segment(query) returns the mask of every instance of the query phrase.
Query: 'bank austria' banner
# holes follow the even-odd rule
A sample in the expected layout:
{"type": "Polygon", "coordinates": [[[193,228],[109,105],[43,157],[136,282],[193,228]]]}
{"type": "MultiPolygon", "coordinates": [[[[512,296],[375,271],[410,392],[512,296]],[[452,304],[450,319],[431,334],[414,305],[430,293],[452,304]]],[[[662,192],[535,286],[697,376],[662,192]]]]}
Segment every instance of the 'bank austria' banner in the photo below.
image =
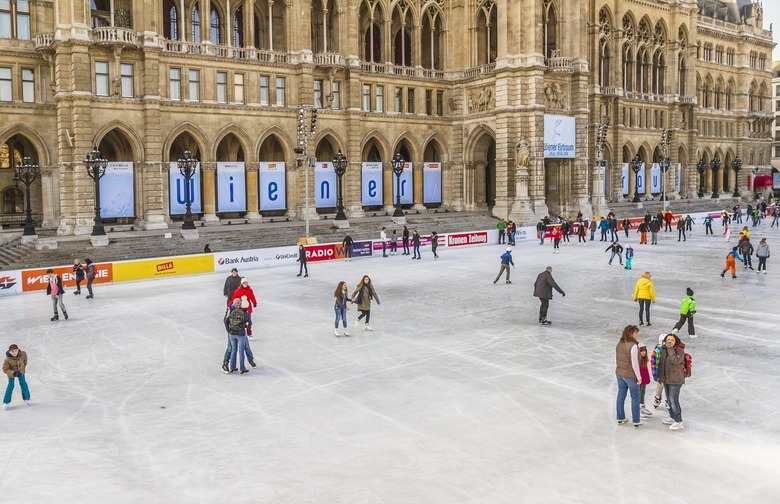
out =
{"type": "Polygon", "coordinates": [[[656,194],[661,193],[662,189],[662,176],[659,164],[655,163],[651,165],[650,183],[650,193],[656,194]]]}
{"type": "Polygon", "coordinates": [[[423,169],[423,203],[442,203],[442,168],[441,163],[435,163],[425,162],[423,169]]]}
{"type": "Polygon", "coordinates": [[[315,197],[315,208],[331,208],[336,207],[337,179],[335,171],[331,162],[317,162],[315,166],[314,173],[315,185],[314,183],[315,197]]]}
{"type": "Polygon", "coordinates": [[[100,196],[101,194],[100,211],[101,217],[106,218],[134,217],[134,174],[132,162],[108,162],[106,168],[104,176],[100,180],[100,196]]]}
{"type": "Polygon", "coordinates": [[[629,166],[627,163],[623,165],[622,172],[622,195],[629,195],[629,166]]]}
{"type": "Polygon", "coordinates": [[[555,115],[544,115],[544,158],[558,158],[571,159],[575,158],[576,126],[575,117],[555,115]]]}
{"type": "Polygon", "coordinates": [[[245,162],[217,162],[217,212],[245,212],[247,208],[246,201],[245,162]]]}
{"type": "Polygon", "coordinates": [[[258,174],[259,178],[259,211],[278,210],[286,210],[286,167],[284,162],[260,162],[258,174]]]}
{"type": "MultiPolygon", "coordinates": [[[[403,171],[400,178],[400,186],[401,204],[413,204],[413,172],[411,163],[405,163],[403,171]]],[[[397,198],[398,182],[394,173],[393,176],[393,199],[391,204],[395,204],[397,198]]]]}
{"type": "Polygon", "coordinates": [[[381,162],[363,162],[361,173],[362,177],[361,184],[361,204],[364,206],[381,206],[383,203],[383,174],[381,162]]]}
{"type": "MultiPolygon", "coordinates": [[[[185,179],[179,170],[176,162],[171,162],[169,169],[169,189],[170,215],[183,215],[186,211],[185,179]]],[[[202,212],[201,195],[201,170],[199,161],[196,165],[195,171],[190,179],[189,194],[191,206],[191,213],[196,214],[202,212]]]]}

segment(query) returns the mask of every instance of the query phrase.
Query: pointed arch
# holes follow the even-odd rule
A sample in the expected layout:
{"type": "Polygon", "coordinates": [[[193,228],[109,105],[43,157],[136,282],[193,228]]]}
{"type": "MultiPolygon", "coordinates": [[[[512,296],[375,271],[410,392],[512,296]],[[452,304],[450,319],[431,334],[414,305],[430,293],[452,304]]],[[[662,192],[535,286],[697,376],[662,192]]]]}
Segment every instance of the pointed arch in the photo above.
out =
{"type": "Polygon", "coordinates": [[[445,47],[444,13],[439,5],[435,3],[430,2],[423,8],[422,15],[421,50],[422,59],[421,64],[424,68],[442,70],[444,65],[445,47]]]}
{"type": "Polygon", "coordinates": [[[287,160],[289,149],[285,147],[284,143],[275,132],[273,132],[261,139],[255,151],[257,154],[257,160],[260,162],[284,162],[287,160]]]}
{"type": "Polygon", "coordinates": [[[329,129],[318,134],[314,142],[315,148],[315,156],[318,160],[325,161],[331,161],[340,149],[343,153],[346,149],[343,147],[343,143],[336,133],[333,130],[329,129]]]}
{"type": "Polygon", "coordinates": [[[223,161],[235,161],[236,159],[219,159],[217,155],[220,145],[229,135],[233,135],[236,139],[242,151],[243,159],[237,159],[239,161],[254,161],[247,156],[250,152],[249,147],[252,143],[249,134],[242,128],[235,124],[228,124],[220,129],[215,136],[215,140],[212,145],[212,155],[213,159],[223,161]]]}
{"type": "Polygon", "coordinates": [[[320,53],[339,52],[338,42],[339,24],[338,8],[336,0],[313,0],[311,9],[312,11],[311,18],[312,22],[311,37],[311,45],[312,51],[316,54],[320,53]]]}
{"type": "Polygon", "coordinates": [[[434,145],[436,146],[440,159],[436,160],[445,163],[450,160],[450,154],[445,140],[439,132],[433,132],[424,140],[423,157],[423,161],[434,161],[426,158],[427,150],[429,146],[434,145]]]}
{"type": "Polygon", "coordinates": [[[392,8],[391,20],[392,18],[391,31],[393,59],[393,63],[398,66],[414,66],[414,45],[415,41],[413,36],[412,30],[416,23],[414,13],[413,4],[405,2],[397,2],[392,8]]]}
{"type": "Polygon", "coordinates": [[[93,138],[93,145],[98,146],[105,140],[112,144],[115,151],[115,155],[120,156],[120,148],[124,149],[121,145],[122,140],[126,141],[131,151],[123,153],[120,157],[128,157],[131,159],[120,159],[116,158],[112,159],[106,156],[106,153],[101,151],[105,158],[111,161],[140,161],[145,160],[143,143],[140,137],[133,128],[119,120],[114,120],[101,127],[96,133],[93,138]],[[112,132],[119,132],[123,138],[112,137],[112,132]]]}
{"type": "Polygon", "coordinates": [[[360,149],[362,161],[366,161],[366,149],[373,140],[379,147],[380,161],[388,160],[395,154],[392,151],[391,144],[383,133],[377,129],[371,129],[364,137],[361,143],[360,149]]]}
{"type": "Polygon", "coordinates": [[[171,156],[171,152],[179,151],[183,152],[184,148],[190,149],[193,157],[205,162],[214,158],[204,159],[207,153],[206,146],[208,143],[205,133],[197,126],[193,123],[187,121],[172,129],[166,138],[163,143],[163,161],[168,162],[177,160],[180,155],[171,156]],[[182,139],[178,138],[182,135],[186,135],[182,139]]]}
{"type": "Polygon", "coordinates": [[[260,151],[263,145],[269,138],[274,137],[280,142],[285,153],[291,153],[296,142],[285,129],[281,128],[277,125],[272,125],[262,131],[254,145],[253,152],[258,154],[258,161],[267,161],[260,157],[261,152],[260,151]]]}
{"type": "Polygon", "coordinates": [[[497,55],[497,31],[498,8],[494,0],[479,0],[477,8],[476,27],[477,31],[476,64],[481,65],[489,64],[495,62],[497,55]]]}
{"type": "Polygon", "coordinates": [[[25,125],[17,123],[8,127],[0,133],[0,147],[12,138],[18,135],[24,138],[30,145],[35,152],[35,156],[25,153],[41,166],[51,166],[52,160],[49,151],[43,138],[34,130],[25,125]]]}
{"type": "Polygon", "coordinates": [[[544,0],[543,5],[543,11],[542,18],[544,53],[546,58],[551,58],[559,55],[560,43],[560,36],[558,24],[560,17],[560,12],[558,4],[555,0],[544,0]]]}
{"type": "Polygon", "coordinates": [[[361,53],[363,60],[369,62],[380,63],[384,61],[383,52],[383,27],[385,23],[385,13],[383,4],[380,2],[373,3],[368,0],[364,0],[360,3],[359,14],[359,30],[361,53]]]}
{"type": "Polygon", "coordinates": [[[411,132],[407,130],[398,135],[393,147],[392,153],[394,154],[398,151],[400,146],[406,144],[410,157],[406,157],[406,161],[417,161],[421,159],[420,148],[418,144],[414,141],[415,135],[411,132]]]}

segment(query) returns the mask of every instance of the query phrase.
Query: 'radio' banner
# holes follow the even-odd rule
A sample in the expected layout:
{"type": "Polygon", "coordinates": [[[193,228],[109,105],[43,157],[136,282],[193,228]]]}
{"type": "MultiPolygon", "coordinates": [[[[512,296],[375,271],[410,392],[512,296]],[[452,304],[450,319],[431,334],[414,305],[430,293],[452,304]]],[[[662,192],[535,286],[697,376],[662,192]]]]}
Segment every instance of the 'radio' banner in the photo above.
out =
{"type": "Polygon", "coordinates": [[[278,210],[286,210],[286,167],[284,162],[260,162],[258,174],[259,178],[259,211],[278,210]]]}
{"type": "Polygon", "coordinates": [[[245,162],[217,162],[217,212],[245,212],[247,208],[246,201],[245,162]]]}
{"type": "Polygon", "coordinates": [[[100,180],[100,193],[101,197],[100,206],[101,206],[100,213],[102,218],[111,218],[134,217],[134,177],[133,162],[108,162],[106,168],[104,176],[100,180]]]}
{"type": "MultiPolygon", "coordinates": [[[[405,163],[403,171],[400,178],[400,186],[401,204],[413,204],[413,173],[411,163],[405,163]]],[[[394,173],[393,175],[393,200],[390,204],[395,204],[397,197],[397,188],[398,182],[394,173]]]]}
{"type": "Polygon", "coordinates": [[[383,203],[383,174],[381,162],[362,162],[361,198],[361,204],[364,206],[381,206],[383,203]]]}
{"type": "Polygon", "coordinates": [[[423,203],[442,203],[442,168],[441,163],[435,163],[425,162],[423,170],[423,203]]]}
{"type": "Polygon", "coordinates": [[[314,169],[315,179],[314,189],[315,191],[315,208],[329,208],[336,207],[337,187],[337,179],[335,171],[331,162],[317,162],[314,169]]]}
{"type": "MultiPolygon", "coordinates": [[[[176,162],[171,162],[169,166],[169,191],[170,215],[183,215],[186,211],[185,179],[179,170],[176,162]]],[[[202,212],[201,199],[201,171],[200,164],[198,161],[193,175],[190,180],[190,193],[191,213],[196,214],[202,212]]]]}

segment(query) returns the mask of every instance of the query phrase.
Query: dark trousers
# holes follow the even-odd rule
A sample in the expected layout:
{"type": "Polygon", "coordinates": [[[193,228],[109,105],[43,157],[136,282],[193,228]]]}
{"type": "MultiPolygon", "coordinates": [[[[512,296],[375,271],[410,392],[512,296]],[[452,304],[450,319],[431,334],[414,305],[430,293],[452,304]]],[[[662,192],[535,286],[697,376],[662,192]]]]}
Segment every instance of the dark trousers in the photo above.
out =
{"type": "Polygon", "coordinates": [[[691,335],[695,334],[693,319],[693,315],[685,315],[681,314],[679,321],[675,324],[674,329],[679,331],[687,320],[688,328],[688,334],[691,335]]]}
{"type": "Polygon", "coordinates": [[[758,260],[759,262],[758,267],[758,271],[761,271],[763,267],[764,272],[765,270],[766,272],[766,263],[767,257],[762,257],[758,256],[758,260]]]}
{"type": "Polygon", "coordinates": [[[678,229],[678,240],[679,242],[682,238],[683,241],[686,241],[685,229],[684,228],[682,229],[678,229]]]}
{"type": "Polygon", "coordinates": [[[94,277],[91,278],[87,277],[87,285],[86,285],[89,295],[89,296],[93,296],[92,285],[94,281],[94,277]]]}
{"type": "Polygon", "coordinates": [[[643,318],[643,312],[646,316],[647,324],[650,324],[650,307],[651,299],[638,299],[639,307],[639,319],[641,323],[644,319],[643,318]]]}
{"type": "Polygon", "coordinates": [[[78,294],[80,294],[81,290],[80,284],[85,280],[83,278],[79,278],[77,277],[75,281],[76,283],[76,289],[75,293],[78,294]]]}
{"type": "Polygon", "coordinates": [[[300,276],[304,271],[305,269],[305,274],[308,275],[308,271],[307,264],[308,263],[300,261],[299,273],[298,276],[300,276]]]}
{"type": "Polygon", "coordinates": [[[707,224],[705,227],[705,234],[707,235],[714,234],[712,228],[711,224],[707,224]]]}
{"type": "Polygon", "coordinates": [[[382,243],[382,247],[383,257],[387,257],[386,251],[387,247],[387,241],[383,240],[382,243]]]}
{"type": "Polygon", "coordinates": [[[409,255],[410,251],[409,246],[409,242],[408,238],[404,238],[402,242],[403,244],[403,255],[409,255]]]}
{"type": "Polygon", "coordinates": [[[540,298],[539,321],[542,321],[547,319],[547,314],[549,306],[549,299],[540,298]]]}
{"type": "Polygon", "coordinates": [[[600,241],[608,241],[607,236],[607,230],[602,229],[601,232],[601,237],[600,241]]]}
{"type": "Polygon", "coordinates": [[[505,230],[500,230],[499,228],[499,239],[498,243],[500,244],[505,243],[505,230]]]}
{"type": "Polygon", "coordinates": [[[360,314],[357,319],[359,321],[365,317],[365,324],[369,324],[370,318],[370,310],[359,310],[360,314]]]}

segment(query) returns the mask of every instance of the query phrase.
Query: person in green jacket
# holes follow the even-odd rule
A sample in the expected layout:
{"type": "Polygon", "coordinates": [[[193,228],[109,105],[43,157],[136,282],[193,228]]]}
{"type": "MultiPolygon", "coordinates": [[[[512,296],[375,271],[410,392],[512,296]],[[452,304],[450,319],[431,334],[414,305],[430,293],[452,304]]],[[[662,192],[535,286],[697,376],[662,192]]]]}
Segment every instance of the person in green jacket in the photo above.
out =
{"type": "Polygon", "coordinates": [[[497,224],[496,228],[497,227],[499,235],[499,239],[498,243],[500,244],[505,243],[505,235],[507,227],[507,223],[506,222],[502,217],[497,224]]]}
{"type": "Polygon", "coordinates": [[[694,292],[691,288],[687,288],[686,292],[686,296],[682,301],[680,307],[681,316],[679,320],[673,328],[672,333],[676,334],[682,327],[686,320],[688,324],[688,333],[690,338],[696,338],[695,330],[693,321],[693,317],[696,312],[696,300],[693,298],[694,292]]]}

